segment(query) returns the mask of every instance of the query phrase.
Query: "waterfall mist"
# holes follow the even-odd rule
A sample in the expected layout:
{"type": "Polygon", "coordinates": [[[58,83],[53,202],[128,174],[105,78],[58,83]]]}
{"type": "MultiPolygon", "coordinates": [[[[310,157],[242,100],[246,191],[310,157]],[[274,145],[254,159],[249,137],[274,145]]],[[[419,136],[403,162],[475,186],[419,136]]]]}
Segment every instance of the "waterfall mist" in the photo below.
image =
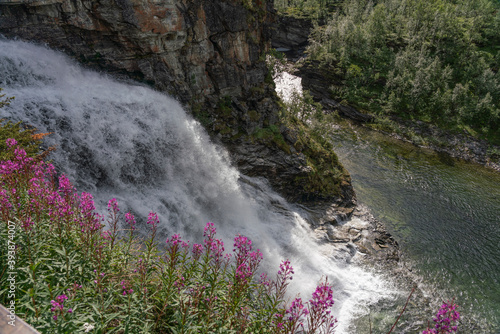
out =
{"type": "Polygon", "coordinates": [[[303,298],[309,298],[318,281],[325,275],[334,286],[336,302],[334,312],[339,320],[338,333],[347,333],[349,321],[367,311],[368,307],[381,301],[396,298],[392,287],[381,278],[357,266],[338,259],[331,246],[317,242],[308,222],[307,212],[300,207],[289,203],[270,189],[265,180],[242,176],[230,165],[228,155],[222,148],[212,143],[202,127],[185,112],[176,100],[133,82],[120,82],[105,75],[84,69],[65,56],[46,48],[18,41],[0,40],[0,85],[7,96],[16,96],[11,105],[0,110],[0,117],[15,121],[23,121],[34,126],[41,132],[54,132],[44,140],[49,145],[56,145],[57,149],[50,157],[59,171],[66,174],[79,190],[92,193],[102,214],[109,199],[116,197],[123,213],[130,210],[138,217],[147,217],[149,211],[157,212],[160,218],[162,239],[176,232],[193,241],[201,239],[205,222],[215,222],[219,236],[225,240],[227,252],[232,249],[232,239],[239,233],[252,239],[256,248],[260,248],[264,255],[263,270],[274,276],[282,259],[290,259],[295,270],[291,296],[300,292],[303,298]]]}

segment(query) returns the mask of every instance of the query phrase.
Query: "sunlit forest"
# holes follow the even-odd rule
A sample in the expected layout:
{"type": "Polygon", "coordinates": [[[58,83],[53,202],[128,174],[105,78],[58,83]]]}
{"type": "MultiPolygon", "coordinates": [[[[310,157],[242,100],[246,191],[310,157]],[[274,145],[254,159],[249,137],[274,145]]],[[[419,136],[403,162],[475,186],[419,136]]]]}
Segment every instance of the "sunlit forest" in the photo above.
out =
{"type": "Polygon", "coordinates": [[[449,130],[464,131],[472,135],[488,139],[493,143],[500,144],[500,76],[499,72],[500,56],[500,3],[495,0],[379,0],[348,0],[344,2],[321,0],[275,0],[276,7],[281,14],[322,20],[325,24],[317,24],[310,37],[309,59],[316,60],[328,75],[332,97],[365,112],[381,115],[396,115],[404,119],[416,119],[433,124],[449,130]]]}

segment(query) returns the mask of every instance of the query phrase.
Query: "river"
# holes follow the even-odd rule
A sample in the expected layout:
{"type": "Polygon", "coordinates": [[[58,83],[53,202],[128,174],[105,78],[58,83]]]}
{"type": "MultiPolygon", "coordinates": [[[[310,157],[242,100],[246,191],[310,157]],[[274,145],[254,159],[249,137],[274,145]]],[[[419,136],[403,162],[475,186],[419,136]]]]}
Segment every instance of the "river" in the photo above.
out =
{"type": "Polygon", "coordinates": [[[344,123],[333,136],[332,141],[341,161],[351,174],[358,201],[369,207],[374,216],[384,223],[389,231],[399,243],[405,260],[410,264],[421,287],[431,300],[455,299],[460,308],[463,318],[479,324],[482,328],[470,329],[472,333],[500,333],[500,174],[476,164],[459,161],[367,129],[344,123]]]}

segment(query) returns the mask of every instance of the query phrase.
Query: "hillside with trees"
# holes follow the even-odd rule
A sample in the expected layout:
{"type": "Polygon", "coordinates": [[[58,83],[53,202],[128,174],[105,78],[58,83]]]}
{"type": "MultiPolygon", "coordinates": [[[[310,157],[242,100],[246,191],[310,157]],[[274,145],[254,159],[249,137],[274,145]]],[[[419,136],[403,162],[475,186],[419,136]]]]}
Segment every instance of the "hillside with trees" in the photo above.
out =
{"type": "Polygon", "coordinates": [[[331,1],[307,1],[292,0],[287,2],[292,9],[285,9],[281,0],[276,0],[277,10],[290,15],[299,8],[313,8],[311,18],[332,8],[338,8],[328,14],[327,24],[321,26],[317,25],[310,36],[309,59],[316,61],[329,78],[331,97],[344,104],[356,107],[360,111],[380,117],[396,116],[404,120],[417,120],[436,125],[446,130],[465,132],[476,137],[487,139],[494,144],[500,144],[500,72],[500,2],[493,0],[468,1],[464,0],[382,0],[378,1],[360,0],[348,0],[341,4],[331,1]]]}

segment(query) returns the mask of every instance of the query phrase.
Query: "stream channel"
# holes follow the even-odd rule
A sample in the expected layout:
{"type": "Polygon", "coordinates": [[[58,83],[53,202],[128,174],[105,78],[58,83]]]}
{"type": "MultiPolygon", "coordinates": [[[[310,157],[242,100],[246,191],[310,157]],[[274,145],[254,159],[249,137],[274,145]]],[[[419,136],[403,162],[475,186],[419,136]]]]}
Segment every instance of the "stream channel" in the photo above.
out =
{"type": "Polygon", "coordinates": [[[466,163],[361,127],[346,123],[333,135],[332,140],[340,160],[351,174],[359,203],[366,205],[374,216],[383,223],[400,245],[404,260],[412,269],[415,279],[430,300],[445,300],[455,298],[463,317],[481,325],[480,329],[469,329],[474,333],[500,333],[500,174],[476,164],[466,163]]]}

